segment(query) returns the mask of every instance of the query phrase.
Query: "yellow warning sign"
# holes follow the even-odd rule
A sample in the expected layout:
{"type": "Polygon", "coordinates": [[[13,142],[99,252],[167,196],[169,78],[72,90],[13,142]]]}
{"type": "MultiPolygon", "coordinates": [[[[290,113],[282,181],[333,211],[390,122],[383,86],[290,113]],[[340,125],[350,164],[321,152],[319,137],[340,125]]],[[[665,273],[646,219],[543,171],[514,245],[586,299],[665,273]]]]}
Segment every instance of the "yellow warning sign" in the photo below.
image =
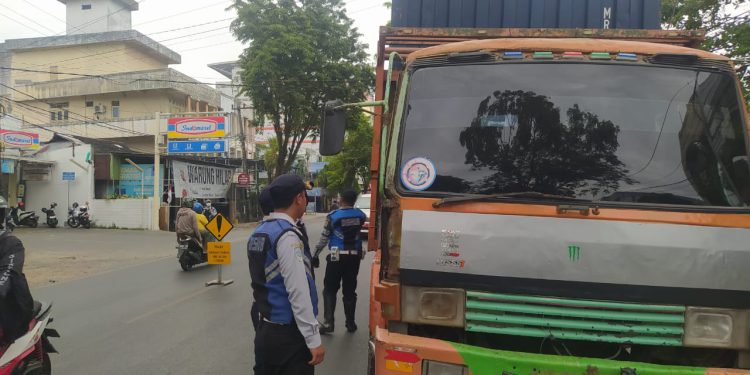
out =
{"type": "Polygon", "coordinates": [[[231,263],[231,243],[215,242],[209,242],[207,249],[208,260],[208,264],[215,265],[225,265],[231,263]]]}
{"type": "Polygon", "coordinates": [[[206,226],[206,230],[208,230],[218,241],[222,241],[223,239],[234,227],[232,223],[220,214],[217,214],[206,226]]]}

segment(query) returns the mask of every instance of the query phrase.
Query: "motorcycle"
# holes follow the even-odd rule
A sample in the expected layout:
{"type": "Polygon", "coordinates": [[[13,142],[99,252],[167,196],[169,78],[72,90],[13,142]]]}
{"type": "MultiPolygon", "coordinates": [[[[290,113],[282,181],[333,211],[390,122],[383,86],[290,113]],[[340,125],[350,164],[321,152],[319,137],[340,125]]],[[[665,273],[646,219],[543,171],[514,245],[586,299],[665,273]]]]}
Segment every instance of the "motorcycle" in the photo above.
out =
{"type": "Polygon", "coordinates": [[[70,227],[75,228],[82,226],[88,230],[91,226],[90,215],[88,211],[88,201],[85,205],[80,205],[76,202],[74,202],[71,208],[68,209],[68,218],[67,222],[70,227]]]}
{"type": "Polygon", "coordinates": [[[47,226],[51,228],[55,228],[58,224],[59,223],[56,215],[54,211],[54,210],[57,206],[57,204],[53,202],[51,204],[49,209],[45,208],[42,208],[42,212],[46,214],[46,222],[47,226]]]}
{"type": "Polygon", "coordinates": [[[180,236],[178,239],[177,249],[178,251],[177,258],[183,271],[189,271],[195,265],[208,262],[208,258],[206,253],[204,253],[202,244],[192,237],[188,236],[180,236]]]}
{"type": "Polygon", "coordinates": [[[51,304],[42,304],[35,301],[34,312],[34,317],[29,325],[29,331],[9,345],[0,346],[0,375],[51,375],[51,363],[49,354],[58,352],[49,341],[49,337],[60,337],[59,333],[54,329],[48,327],[53,320],[51,316],[51,304]]]}
{"type": "Polygon", "coordinates": [[[4,227],[6,231],[11,232],[16,228],[16,226],[13,220],[10,209],[9,211],[8,209],[6,216],[5,214],[5,225],[4,227]]]}
{"type": "Polygon", "coordinates": [[[19,202],[18,206],[11,208],[10,213],[11,218],[15,226],[28,226],[34,228],[38,227],[39,216],[33,211],[24,211],[23,209],[24,205],[23,202],[19,202]]]}

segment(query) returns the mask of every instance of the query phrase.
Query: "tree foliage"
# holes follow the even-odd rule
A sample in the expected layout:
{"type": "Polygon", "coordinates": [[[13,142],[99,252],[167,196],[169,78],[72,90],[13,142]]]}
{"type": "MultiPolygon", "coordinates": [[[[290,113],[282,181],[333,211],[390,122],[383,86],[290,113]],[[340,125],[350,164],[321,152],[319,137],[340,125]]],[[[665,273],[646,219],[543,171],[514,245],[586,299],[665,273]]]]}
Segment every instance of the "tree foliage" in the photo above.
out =
{"type": "Polygon", "coordinates": [[[336,98],[351,102],[363,100],[373,82],[372,68],[367,64],[366,46],[358,41],[360,35],[352,25],[353,21],[346,16],[343,0],[235,0],[234,5],[239,17],[231,24],[232,31],[239,40],[250,44],[240,57],[243,90],[251,99],[258,115],[272,123],[279,146],[273,176],[277,176],[288,171],[295,161],[301,145],[306,137],[317,132],[324,103],[336,98]]]}
{"type": "Polygon", "coordinates": [[[617,157],[619,127],[610,121],[581,110],[577,104],[566,110],[567,120],[563,120],[561,112],[547,97],[528,91],[503,91],[497,90],[480,103],[477,114],[471,125],[460,133],[459,141],[466,149],[466,163],[477,169],[489,168],[495,172],[473,188],[474,192],[486,194],[513,191],[532,191],[567,196],[608,194],[617,190],[621,182],[629,183],[628,172],[623,162],[617,157]],[[496,115],[509,115],[514,119],[508,128],[482,125],[483,120],[496,115]]]}
{"type": "Polygon", "coordinates": [[[719,53],[736,60],[736,70],[742,81],[744,91],[747,99],[750,86],[750,64],[746,61],[750,56],[750,19],[749,0],[662,0],[662,21],[666,28],[679,29],[703,29],[707,31],[707,37],[701,48],[719,53]]]}
{"type": "Polygon", "coordinates": [[[353,188],[363,191],[369,182],[373,131],[368,118],[361,113],[355,115],[349,125],[342,152],[337,155],[327,158],[328,163],[319,176],[318,184],[326,188],[331,194],[339,193],[346,189],[353,188]],[[363,184],[359,185],[360,180],[363,184]]]}

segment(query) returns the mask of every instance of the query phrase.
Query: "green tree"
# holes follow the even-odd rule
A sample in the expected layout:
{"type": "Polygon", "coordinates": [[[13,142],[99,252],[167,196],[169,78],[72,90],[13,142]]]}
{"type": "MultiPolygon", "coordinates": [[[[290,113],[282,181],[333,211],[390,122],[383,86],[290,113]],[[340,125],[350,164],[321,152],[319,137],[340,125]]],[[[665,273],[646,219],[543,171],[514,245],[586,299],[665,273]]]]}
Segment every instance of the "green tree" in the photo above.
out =
{"type": "Polygon", "coordinates": [[[271,136],[267,145],[263,145],[261,150],[264,163],[266,170],[271,172],[275,171],[277,163],[278,151],[278,143],[277,138],[271,136]]]}
{"type": "Polygon", "coordinates": [[[708,35],[701,48],[709,51],[716,52],[736,60],[735,68],[741,80],[746,99],[750,90],[750,65],[747,61],[750,57],[750,11],[740,9],[740,7],[747,4],[750,0],[662,0],[662,22],[667,28],[678,29],[705,29],[708,35]]]}
{"type": "Polygon", "coordinates": [[[232,31],[239,40],[251,44],[240,57],[243,90],[251,99],[258,115],[272,123],[278,143],[278,151],[272,175],[277,176],[290,170],[305,138],[317,132],[324,102],[338,98],[348,102],[362,101],[374,82],[372,69],[367,63],[366,46],[358,41],[360,35],[353,26],[353,21],[346,16],[343,0],[235,0],[234,5],[239,17],[231,24],[232,31]]]}
{"type": "Polygon", "coordinates": [[[348,188],[356,188],[363,191],[369,182],[373,132],[369,119],[364,114],[360,113],[352,116],[345,141],[341,153],[326,159],[328,163],[319,175],[318,184],[326,188],[331,194],[339,193],[348,188]],[[358,181],[364,182],[361,186],[358,181]]]}

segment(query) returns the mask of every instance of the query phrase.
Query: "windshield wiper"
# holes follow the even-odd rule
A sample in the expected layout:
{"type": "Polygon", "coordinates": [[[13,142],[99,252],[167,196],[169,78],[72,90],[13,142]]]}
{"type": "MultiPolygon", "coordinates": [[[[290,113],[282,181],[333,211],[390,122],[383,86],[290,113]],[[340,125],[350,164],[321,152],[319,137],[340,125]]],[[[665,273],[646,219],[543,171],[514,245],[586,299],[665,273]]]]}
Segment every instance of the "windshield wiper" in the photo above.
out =
{"type": "Polygon", "coordinates": [[[581,199],[568,196],[542,193],[533,191],[529,191],[525,192],[515,192],[496,194],[467,194],[459,196],[444,198],[432,204],[435,209],[445,205],[459,203],[497,199],[512,198],[523,198],[544,199],[561,200],[588,203],[592,201],[585,199],[581,199]]]}

